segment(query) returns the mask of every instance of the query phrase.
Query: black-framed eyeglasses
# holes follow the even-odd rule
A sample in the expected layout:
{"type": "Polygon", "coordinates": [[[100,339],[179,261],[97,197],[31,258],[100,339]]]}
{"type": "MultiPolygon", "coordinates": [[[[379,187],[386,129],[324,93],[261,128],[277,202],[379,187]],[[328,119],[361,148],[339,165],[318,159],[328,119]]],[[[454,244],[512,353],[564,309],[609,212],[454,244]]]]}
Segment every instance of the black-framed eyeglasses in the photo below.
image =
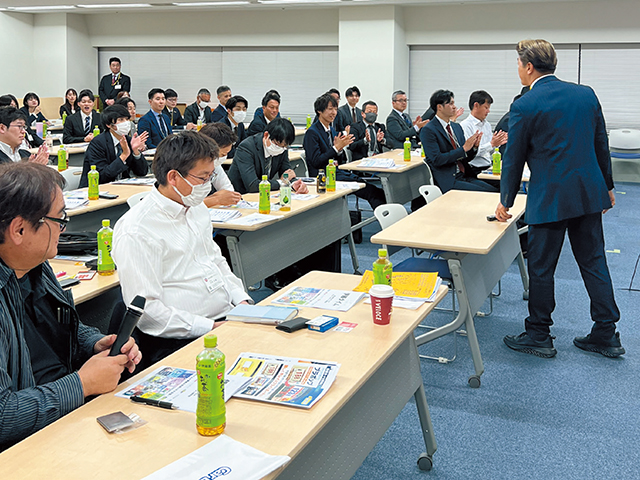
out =
{"type": "Polygon", "coordinates": [[[66,228],[70,220],[66,211],[65,211],[62,218],[57,218],[53,217],[45,216],[40,219],[40,223],[44,223],[45,219],[49,220],[58,224],[59,224],[60,231],[63,232],[66,228]]]}
{"type": "MultiPolygon", "coordinates": [[[[188,173],[187,176],[192,177],[198,180],[199,180],[204,184],[208,182],[212,181],[215,175],[215,171],[208,177],[201,177],[188,173]]],[[[183,177],[182,177],[183,179],[185,178],[183,177]]]]}

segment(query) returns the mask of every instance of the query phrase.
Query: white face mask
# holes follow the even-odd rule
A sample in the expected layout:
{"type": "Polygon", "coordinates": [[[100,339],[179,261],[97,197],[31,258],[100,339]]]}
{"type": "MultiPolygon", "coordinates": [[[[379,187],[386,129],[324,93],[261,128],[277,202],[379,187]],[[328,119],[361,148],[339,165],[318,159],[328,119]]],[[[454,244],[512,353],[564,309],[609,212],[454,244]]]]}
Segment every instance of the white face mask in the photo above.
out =
{"type": "Polygon", "coordinates": [[[185,182],[193,188],[190,194],[186,196],[180,193],[178,189],[174,185],[173,187],[174,191],[179,195],[184,205],[188,207],[195,207],[201,204],[204,200],[209,194],[211,190],[211,182],[210,180],[200,185],[194,185],[192,184],[178,172],[178,173],[185,182]]]}
{"type": "Polygon", "coordinates": [[[130,121],[127,121],[119,123],[116,126],[116,133],[121,136],[125,136],[128,135],[131,129],[131,123],[130,121]]]}
{"type": "Polygon", "coordinates": [[[234,111],[233,113],[233,117],[236,122],[239,123],[243,122],[245,120],[246,116],[246,111],[234,111]]]}
{"type": "Polygon", "coordinates": [[[215,168],[216,168],[222,165],[227,160],[227,155],[220,157],[214,161],[215,168]]]}
{"type": "Polygon", "coordinates": [[[286,149],[287,148],[283,147],[277,145],[272,141],[271,140],[271,145],[267,146],[265,141],[265,145],[266,151],[267,152],[269,156],[277,156],[283,153],[286,149]]]}
{"type": "Polygon", "coordinates": [[[208,102],[200,101],[199,100],[198,104],[201,109],[205,109],[209,104],[208,102]]]}

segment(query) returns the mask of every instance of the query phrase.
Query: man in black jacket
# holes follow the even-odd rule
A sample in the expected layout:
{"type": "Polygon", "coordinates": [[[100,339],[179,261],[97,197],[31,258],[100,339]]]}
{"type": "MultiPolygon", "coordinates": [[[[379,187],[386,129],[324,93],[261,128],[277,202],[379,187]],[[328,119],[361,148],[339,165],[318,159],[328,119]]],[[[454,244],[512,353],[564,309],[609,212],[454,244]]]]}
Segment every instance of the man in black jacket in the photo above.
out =
{"type": "Polygon", "coordinates": [[[85,89],[80,92],[79,97],[79,104],[80,110],[67,118],[64,125],[63,134],[63,143],[66,144],[89,142],[93,140],[93,130],[97,127],[102,131],[101,115],[93,109],[94,105],[94,96],[91,90],[85,89]]]}
{"type": "Polygon", "coordinates": [[[109,62],[111,73],[106,75],[101,79],[99,87],[99,95],[104,107],[113,105],[118,94],[123,91],[131,92],[131,81],[130,77],[121,73],[121,60],[117,57],[111,57],[109,62]]]}
{"type": "Polygon", "coordinates": [[[351,150],[353,156],[352,160],[359,160],[363,158],[372,156],[383,152],[383,148],[386,144],[385,131],[385,126],[377,122],[378,107],[376,103],[372,101],[368,101],[363,104],[363,110],[360,114],[363,121],[352,123],[350,132],[354,135],[354,142],[347,147],[351,150]]]}

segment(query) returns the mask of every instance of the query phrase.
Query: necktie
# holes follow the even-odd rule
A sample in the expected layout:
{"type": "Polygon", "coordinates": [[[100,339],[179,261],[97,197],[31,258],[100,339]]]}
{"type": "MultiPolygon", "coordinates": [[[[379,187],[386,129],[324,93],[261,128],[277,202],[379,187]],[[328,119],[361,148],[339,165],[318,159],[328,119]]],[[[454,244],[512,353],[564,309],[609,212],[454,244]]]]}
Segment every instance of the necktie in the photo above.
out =
{"type": "Polygon", "coordinates": [[[161,133],[163,135],[161,135],[163,139],[167,136],[167,132],[166,127],[164,121],[162,117],[162,114],[158,114],[157,117],[158,122],[160,127],[161,133]]]}
{"type": "Polygon", "coordinates": [[[405,119],[405,123],[410,127],[413,125],[411,120],[409,116],[405,113],[402,114],[404,121],[405,119]]]}
{"type": "Polygon", "coordinates": [[[265,159],[265,173],[267,176],[267,178],[270,178],[270,174],[272,162],[272,157],[270,156],[265,159]]]}
{"type": "Polygon", "coordinates": [[[331,148],[333,145],[333,139],[331,134],[331,130],[330,130],[328,132],[327,130],[329,145],[331,148]]]}
{"type": "MultiPolygon", "coordinates": [[[[454,149],[458,148],[454,137],[452,131],[450,124],[447,124],[446,129],[451,143],[454,149]]],[[[462,161],[456,161],[459,170],[464,174],[465,172],[465,167],[462,161]]]]}
{"type": "Polygon", "coordinates": [[[371,125],[366,128],[368,128],[370,137],[369,152],[374,153],[376,153],[376,133],[374,128],[373,125],[371,125]]]}
{"type": "Polygon", "coordinates": [[[123,151],[123,149],[120,143],[118,143],[115,148],[116,152],[116,157],[120,157],[123,151]]]}
{"type": "Polygon", "coordinates": [[[115,74],[113,74],[112,77],[112,85],[115,85],[117,80],[117,78],[115,74]]]}
{"type": "Polygon", "coordinates": [[[356,123],[357,119],[356,118],[356,113],[355,108],[352,108],[352,119],[353,123],[356,123]]]}
{"type": "Polygon", "coordinates": [[[92,132],[90,132],[90,123],[91,119],[88,115],[85,119],[84,131],[85,135],[87,135],[92,132]]]}

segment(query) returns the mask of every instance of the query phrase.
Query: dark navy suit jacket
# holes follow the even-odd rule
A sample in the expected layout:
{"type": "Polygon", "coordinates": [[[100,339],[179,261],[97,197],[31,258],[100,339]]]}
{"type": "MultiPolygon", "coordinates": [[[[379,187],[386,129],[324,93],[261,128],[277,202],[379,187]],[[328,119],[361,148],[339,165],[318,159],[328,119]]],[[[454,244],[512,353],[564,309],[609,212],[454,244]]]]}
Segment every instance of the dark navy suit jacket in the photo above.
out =
{"type": "Polygon", "coordinates": [[[501,203],[506,207],[511,207],[520,186],[523,169],[526,162],[531,171],[527,200],[526,221],[531,224],[549,223],[598,212],[611,207],[608,191],[614,188],[610,155],[604,119],[599,101],[591,88],[559,80],[553,75],[538,80],[530,91],[511,105],[509,124],[509,138],[502,168],[501,185],[501,203]]]}
{"type": "Polygon", "coordinates": [[[226,124],[227,126],[232,127],[230,120],[228,118],[228,112],[225,107],[221,103],[211,112],[211,122],[213,123],[217,122],[226,124]]]}
{"type": "Polygon", "coordinates": [[[453,133],[460,147],[454,148],[448,134],[438,119],[434,118],[420,130],[420,138],[425,154],[425,160],[430,168],[436,184],[444,193],[452,189],[456,176],[456,166],[458,161],[463,162],[467,167],[469,161],[475,157],[477,150],[473,148],[466,153],[462,146],[465,142],[464,132],[461,126],[454,122],[450,122],[453,133]]]}
{"type": "Polygon", "coordinates": [[[138,135],[145,131],[149,132],[149,136],[145,146],[149,149],[156,148],[159,143],[167,136],[172,134],[172,129],[170,125],[170,119],[165,114],[161,114],[160,117],[164,122],[167,134],[166,135],[161,132],[155,113],[150,109],[146,114],[139,119],[138,124],[138,135]]]}
{"type": "MultiPolygon", "coordinates": [[[[324,127],[320,121],[315,121],[305,134],[303,142],[308,170],[311,177],[316,177],[318,173],[318,169],[326,169],[329,160],[333,159],[338,160],[338,163],[344,163],[344,154],[337,154],[333,146],[333,142],[330,143],[328,134],[325,132],[324,127]]],[[[333,127],[330,128],[332,140],[337,134],[333,127]]]]}

